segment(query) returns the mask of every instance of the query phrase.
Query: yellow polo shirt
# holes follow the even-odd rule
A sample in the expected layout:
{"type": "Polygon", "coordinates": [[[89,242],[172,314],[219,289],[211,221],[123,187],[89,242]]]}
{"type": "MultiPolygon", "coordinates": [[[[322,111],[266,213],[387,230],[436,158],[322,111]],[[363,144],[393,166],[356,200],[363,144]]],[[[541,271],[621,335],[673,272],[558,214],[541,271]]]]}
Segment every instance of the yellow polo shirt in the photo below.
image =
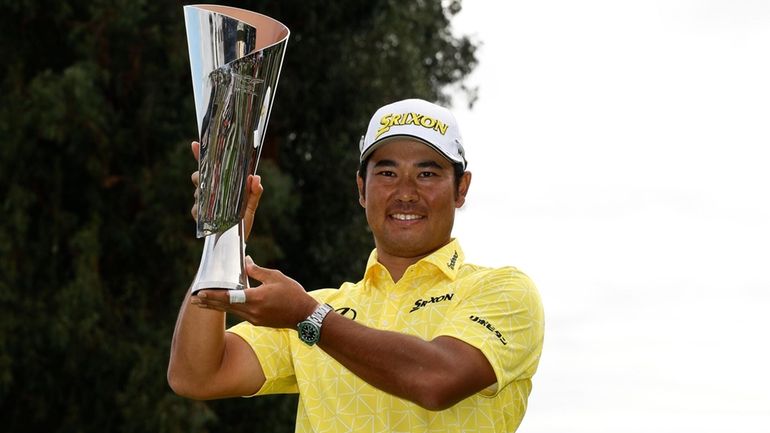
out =
{"type": "Polygon", "coordinates": [[[393,282],[388,272],[377,260],[376,249],[370,256],[363,279],[357,283],[345,283],[338,289],[323,289],[310,292],[320,303],[329,303],[339,313],[369,327],[414,335],[429,340],[442,335],[454,337],[482,350],[495,371],[498,383],[442,411],[430,411],[374,388],[350,372],[318,347],[309,347],[299,340],[295,330],[262,328],[243,322],[228,330],[243,338],[254,350],[264,370],[266,382],[256,395],[300,392],[296,432],[436,432],[514,432],[522,421],[531,389],[531,379],[537,368],[542,348],[544,325],[542,305],[537,289],[528,277],[513,267],[493,269],[466,264],[458,242],[454,241],[409,267],[397,284],[393,282]]]}

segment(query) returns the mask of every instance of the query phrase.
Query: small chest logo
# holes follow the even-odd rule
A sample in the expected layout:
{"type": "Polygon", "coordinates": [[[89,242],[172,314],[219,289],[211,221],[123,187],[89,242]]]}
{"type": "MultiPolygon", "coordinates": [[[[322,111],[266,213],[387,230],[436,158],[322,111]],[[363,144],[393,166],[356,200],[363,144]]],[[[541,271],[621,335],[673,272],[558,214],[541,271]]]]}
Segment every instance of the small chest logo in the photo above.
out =
{"type": "Polygon", "coordinates": [[[449,293],[434,297],[429,297],[431,298],[426,300],[418,299],[415,303],[413,307],[409,312],[410,313],[418,310],[424,307],[429,304],[437,303],[445,301],[451,301],[455,293],[449,293]]]}
{"type": "Polygon", "coordinates": [[[457,251],[454,251],[454,253],[447,265],[449,269],[454,270],[456,265],[457,260],[459,255],[458,255],[457,251]]]}
{"type": "Polygon", "coordinates": [[[335,311],[341,315],[350,318],[351,320],[355,320],[357,316],[357,313],[355,309],[348,307],[340,307],[342,308],[337,308],[335,311]]]}

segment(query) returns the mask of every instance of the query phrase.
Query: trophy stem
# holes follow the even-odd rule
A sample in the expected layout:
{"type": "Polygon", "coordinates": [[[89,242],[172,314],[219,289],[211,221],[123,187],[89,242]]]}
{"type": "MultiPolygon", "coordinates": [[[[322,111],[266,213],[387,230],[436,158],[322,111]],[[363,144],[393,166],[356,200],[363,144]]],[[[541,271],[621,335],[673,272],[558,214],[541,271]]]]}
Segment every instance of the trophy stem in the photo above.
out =
{"type": "Polygon", "coordinates": [[[207,289],[242,290],[249,287],[247,275],[245,271],[245,243],[243,221],[221,233],[216,233],[205,237],[202,255],[198,271],[192,286],[192,294],[195,295],[199,290],[207,289]]]}

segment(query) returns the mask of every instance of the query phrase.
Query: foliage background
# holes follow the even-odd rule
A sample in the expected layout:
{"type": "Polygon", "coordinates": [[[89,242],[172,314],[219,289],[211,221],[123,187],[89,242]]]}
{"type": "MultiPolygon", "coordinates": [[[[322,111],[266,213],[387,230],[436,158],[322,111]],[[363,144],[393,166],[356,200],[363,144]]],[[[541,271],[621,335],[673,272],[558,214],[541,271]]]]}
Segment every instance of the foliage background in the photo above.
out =
{"type": "MultiPolygon", "coordinates": [[[[6,432],[141,432],[292,431],[297,396],[198,402],[174,396],[164,379],[171,336],[179,304],[199,263],[202,241],[196,239],[189,210],[193,200],[189,174],[197,168],[188,146],[197,135],[181,2],[141,0],[72,0],[65,2],[0,0],[0,138],[0,417],[6,432]]],[[[354,188],[358,141],[372,112],[380,105],[406,96],[448,102],[448,87],[464,89],[462,81],[476,64],[474,41],[452,35],[449,20],[460,9],[460,1],[333,1],[276,0],[232,2],[228,5],[259,11],[283,22],[292,30],[259,169],[266,189],[248,250],[258,263],[281,269],[309,289],[338,286],[342,280],[358,280],[372,243],[354,188]]]]}

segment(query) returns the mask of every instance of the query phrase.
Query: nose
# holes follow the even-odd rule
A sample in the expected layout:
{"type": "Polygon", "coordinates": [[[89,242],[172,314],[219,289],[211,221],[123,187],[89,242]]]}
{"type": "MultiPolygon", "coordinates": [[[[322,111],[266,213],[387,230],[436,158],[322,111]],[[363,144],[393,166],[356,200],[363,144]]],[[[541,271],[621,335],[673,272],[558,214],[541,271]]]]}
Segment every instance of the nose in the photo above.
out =
{"type": "Polygon", "coordinates": [[[406,178],[401,178],[398,184],[396,196],[397,200],[401,202],[410,203],[417,202],[419,198],[416,182],[412,179],[406,178]]]}

